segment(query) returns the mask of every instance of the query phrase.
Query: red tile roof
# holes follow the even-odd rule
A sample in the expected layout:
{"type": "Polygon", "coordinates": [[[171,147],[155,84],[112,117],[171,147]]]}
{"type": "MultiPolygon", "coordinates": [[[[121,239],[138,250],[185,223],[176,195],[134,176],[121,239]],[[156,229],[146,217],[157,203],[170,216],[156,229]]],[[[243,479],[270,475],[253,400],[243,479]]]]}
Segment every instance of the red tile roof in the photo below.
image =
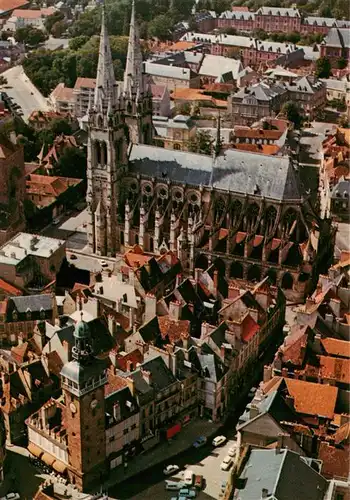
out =
{"type": "Polygon", "coordinates": [[[347,479],[348,477],[350,466],[349,456],[350,456],[348,447],[344,448],[336,447],[329,443],[322,441],[319,448],[318,459],[323,461],[322,469],[322,473],[326,478],[330,479],[334,477],[347,479]]]}
{"type": "Polygon", "coordinates": [[[143,355],[139,349],[135,349],[135,350],[128,353],[124,355],[118,354],[116,358],[116,366],[124,372],[129,370],[128,366],[130,362],[131,363],[132,363],[133,368],[131,369],[135,371],[137,363],[142,363],[144,359],[143,355]]]}
{"type": "Polygon", "coordinates": [[[350,421],[345,424],[344,424],[338,429],[334,435],[334,439],[336,444],[341,444],[345,443],[349,444],[350,436],[350,421]]]}
{"type": "Polygon", "coordinates": [[[155,98],[160,99],[163,97],[167,87],[164,85],[157,85],[154,84],[150,85],[151,89],[152,97],[155,98]]]}
{"type": "Polygon", "coordinates": [[[0,12],[1,14],[24,6],[29,4],[29,2],[24,0],[0,0],[0,12]]]}
{"type": "Polygon", "coordinates": [[[338,388],[324,384],[320,384],[293,379],[285,378],[288,392],[294,399],[294,406],[297,412],[308,415],[315,415],[333,419],[335,406],[338,393],[338,388]]]}
{"type": "Polygon", "coordinates": [[[350,384],[350,359],[345,359],[337,358],[329,356],[317,356],[319,363],[318,371],[322,379],[332,379],[339,383],[350,384]]]}
{"type": "Polygon", "coordinates": [[[44,8],[39,10],[27,9],[17,9],[13,11],[12,16],[19,18],[28,19],[38,19],[42,17],[46,17],[51,15],[55,13],[56,9],[52,7],[48,7],[50,8],[44,8]]]}
{"type": "Polygon", "coordinates": [[[283,345],[280,349],[283,354],[282,360],[285,363],[291,362],[295,366],[301,366],[304,362],[306,351],[307,350],[302,348],[307,346],[308,336],[306,332],[309,326],[303,326],[293,330],[291,335],[285,339],[286,345],[283,345]]]}
{"type": "Polygon", "coordinates": [[[259,330],[260,328],[258,324],[256,322],[250,315],[251,314],[247,314],[242,323],[242,333],[241,337],[244,342],[249,342],[255,335],[259,330]]]}
{"type": "Polygon", "coordinates": [[[271,130],[259,128],[253,128],[241,126],[234,126],[234,135],[237,137],[248,138],[261,139],[274,140],[278,140],[283,133],[279,130],[271,130]]]}
{"type": "Polygon", "coordinates": [[[172,318],[168,315],[164,316],[158,316],[158,322],[162,337],[165,338],[167,335],[171,343],[172,342],[176,342],[180,340],[182,335],[187,335],[190,330],[190,321],[186,320],[176,320],[172,318]]]}
{"type": "Polygon", "coordinates": [[[112,393],[115,392],[120,389],[127,386],[127,383],[125,379],[119,376],[114,374],[111,370],[108,370],[107,375],[108,381],[106,385],[104,386],[104,390],[105,396],[107,396],[112,393]]]}
{"type": "Polygon", "coordinates": [[[19,296],[23,295],[23,292],[19,289],[0,278],[0,291],[3,291],[10,296],[19,296]]]}
{"type": "Polygon", "coordinates": [[[276,376],[263,385],[263,391],[265,394],[276,390],[280,390],[285,386],[281,383],[284,381],[286,385],[287,393],[294,398],[294,406],[296,411],[305,415],[322,416],[333,420],[338,391],[339,388],[325,384],[319,384],[296,379],[285,378],[276,376]]]}
{"type": "Polygon", "coordinates": [[[137,245],[135,245],[132,250],[130,250],[124,254],[123,259],[124,257],[124,260],[130,267],[137,268],[141,267],[149,261],[152,257],[153,256],[144,254],[142,248],[137,245]]]}
{"type": "Polygon", "coordinates": [[[57,352],[58,351],[54,351],[47,353],[47,355],[48,365],[50,373],[52,373],[57,376],[59,376],[63,366],[63,363],[60,357],[57,352]]]}
{"type": "Polygon", "coordinates": [[[73,96],[73,89],[68,87],[65,87],[65,84],[61,82],[55,88],[50,95],[58,101],[61,101],[66,102],[71,101],[71,100],[73,96]]]}
{"type": "Polygon", "coordinates": [[[86,88],[94,89],[96,86],[96,79],[90,78],[78,77],[75,83],[74,88],[75,89],[80,89],[81,87],[86,88]]]}
{"type": "Polygon", "coordinates": [[[326,338],[321,340],[322,345],[328,355],[332,355],[336,357],[339,357],[350,358],[350,342],[348,341],[341,340],[330,338],[326,338]]]}

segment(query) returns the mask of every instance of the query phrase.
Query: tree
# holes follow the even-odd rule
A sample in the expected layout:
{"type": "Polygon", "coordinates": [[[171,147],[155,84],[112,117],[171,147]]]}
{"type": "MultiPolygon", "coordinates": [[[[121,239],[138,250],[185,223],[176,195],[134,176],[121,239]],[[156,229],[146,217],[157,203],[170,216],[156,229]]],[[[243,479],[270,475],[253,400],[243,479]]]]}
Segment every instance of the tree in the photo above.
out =
{"type": "Polygon", "coordinates": [[[316,65],[315,76],[318,78],[328,78],[331,74],[331,64],[329,59],[325,57],[321,57],[316,61],[316,65]]]}
{"type": "Polygon", "coordinates": [[[302,117],[300,114],[298,106],[292,101],[289,101],[284,104],[282,108],[282,112],[290,122],[294,123],[294,124],[296,128],[300,127],[302,121],[302,117]]]}
{"type": "Polygon", "coordinates": [[[188,150],[191,152],[209,155],[212,153],[214,141],[208,131],[198,131],[195,136],[190,139],[187,144],[188,150]]]}
{"type": "Polygon", "coordinates": [[[82,47],[88,42],[89,38],[90,37],[83,35],[81,35],[79,36],[69,40],[69,49],[75,51],[76,51],[82,47]]]}
{"type": "Polygon", "coordinates": [[[53,37],[58,38],[67,30],[68,25],[66,21],[62,20],[63,21],[58,21],[53,25],[51,29],[51,33],[53,37]]]}
{"type": "Polygon", "coordinates": [[[342,57],[337,60],[337,66],[339,69],[343,69],[347,66],[348,62],[344,57],[342,57]]]}
{"type": "Polygon", "coordinates": [[[16,32],[14,37],[17,42],[26,44],[30,46],[34,47],[45,41],[46,37],[43,31],[32,26],[28,26],[23,28],[18,28],[16,32]]]}
{"type": "Polygon", "coordinates": [[[85,151],[74,147],[66,148],[60,157],[57,165],[55,169],[55,173],[60,176],[77,178],[82,179],[86,179],[86,163],[87,159],[85,151]]]}
{"type": "Polygon", "coordinates": [[[53,14],[49,16],[45,19],[44,25],[47,32],[50,33],[53,27],[56,23],[61,21],[64,20],[64,14],[60,11],[58,10],[53,14]]]}
{"type": "Polygon", "coordinates": [[[72,130],[71,124],[69,123],[67,119],[62,118],[53,120],[50,126],[50,129],[54,136],[60,135],[62,134],[67,135],[71,135],[73,131],[72,130]]]}
{"type": "Polygon", "coordinates": [[[159,15],[152,20],[149,24],[148,28],[148,32],[150,36],[157,38],[160,40],[167,40],[171,38],[171,32],[173,25],[171,18],[166,15],[159,15]]]}

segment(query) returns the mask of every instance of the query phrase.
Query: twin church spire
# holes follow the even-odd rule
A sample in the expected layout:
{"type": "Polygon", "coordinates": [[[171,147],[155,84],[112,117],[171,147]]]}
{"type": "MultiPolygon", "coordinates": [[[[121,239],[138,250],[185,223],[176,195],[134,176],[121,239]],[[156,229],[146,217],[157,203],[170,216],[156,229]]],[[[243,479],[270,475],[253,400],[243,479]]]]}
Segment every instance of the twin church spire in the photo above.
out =
{"type": "Polygon", "coordinates": [[[126,67],[124,75],[123,89],[119,89],[116,83],[115,78],[111,51],[106,24],[105,7],[102,8],[102,17],[97,74],[94,101],[94,105],[96,109],[106,110],[108,108],[115,107],[119,97],[131,98],[133,94],[138,95],[144,92],[144,87],[142,67],[142,55],[139,35],[139,31],[135,15],[135,1],[133,0],[130,27],[126,67]]]}

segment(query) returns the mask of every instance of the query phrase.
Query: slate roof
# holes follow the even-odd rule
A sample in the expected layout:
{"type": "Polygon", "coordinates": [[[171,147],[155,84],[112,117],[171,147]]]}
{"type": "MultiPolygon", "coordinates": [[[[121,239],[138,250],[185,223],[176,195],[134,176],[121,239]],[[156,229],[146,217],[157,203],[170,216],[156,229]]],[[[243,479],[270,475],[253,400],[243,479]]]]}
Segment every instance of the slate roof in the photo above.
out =
{"type": "Polygon", "coordinates": [[[331,28],[326,37],[325,38],[324,42],[326,46],[342,48],[348,48],[350,45],[350,30],[346,28],[331,28]]]}
{"type": "Polygon", "coordinates": [[[223,377],[227,371],[227,369],[215,353],[211,349],[208,345],[204,344],[202,353],[198,354],[198,359],[200,363],[204,378],[208,379],[216,383],[220,381],[223,377]]]}
{"type": "Polygon", "coordinates": [[[262,498],[262,488],[267,490],[267,498],[273,498],[277,500],[322,500],[327,489],[327,482],[322,476],[306,463],[303,457],[293,451],[287,450],[263,450],[253,449],[240,477],[242,479],[246,479],[246,483],[243,489],[237,491],[237,500],[257,500],[262,498]]]}
{"type": "Polygon", "coordinates": [[[299,190],[296,176],[289,157],[273,157],[255,153],[249,153],[237,150],[228,150],[223,154],[214,159],[210,156],[202,155],[180,151],[168,150],[151,146],[141,145],[133,145],[129,157],[130,173],[138,174],[149,177],[197,186],[211,187],[220,190],[243,194],[256,195],[256,187],[258,187],[259,195],[268,199],[281,200],[300,200],[301,196],[299,190]]]}
{"type": "Polygon", "coordinates": [[[28,309],[32,312],[38,312],[42,309],[45,311],[50,311],[52,308],[52,299],[51,295],[47,294],[40,295],[32,295],[26,296],[12,297],[9,299],[13,304],[18,313],[25,313],[28,309]]]}
{"type": "Polygon", "coordinates": [[[254,397],[252,402],[258,407],[259,411],[259,415],[255,419],[251,419],[249,415],[249,409],[243,413],[239,420],[244,422],[239,428],[243,428],[249,425],[252,421],[257,419],[260,416],[269,413],[275,421],[278,422],[286,421],[287,422],[294,422],[298,420],[298,418],[296,414],[285,401],[281,394],[276,390],[271,392],[266,395],[263,395],[261,401],[257,402],[254,397]]]}
{"type": "Polygon", "coordinates": [[[161,356],[156,357],[143,363],[140,368],[129,374],[128,376],[133,379],[135,388],[138,394],[140,405],[146,404],[152,400],[154,396],[154,393],[160,392],[176,382],[176,379],[165,363],[161,356]],[[142,374],[141,368],[150,372],[151,374],[151,383],[148,384],[142,374]]]}
{"type": "Polygon", "coordinates": [[[199,72],[200,75],[218,77],[228,72],[232,72],[233,79],[237,79],[239,74],[242,69],[242,65],[241,61],[229,58],[223,56],[219,56],[210,54],[206,54],[202,62],[199,72]]]}
{"type": "Polygon", "coordinates": [[[254,20],[255,14],[254,12],[246,11],[235,10],[231,11],[225,11],[220,14],[219,19],[231,19],[244,20],[248,21],[250,20],[254,20]]]}
{"type": "Polygon", "coordinates": [[[118,404],[119,405],[121,421],[125,420],[138,413],[139,409],[136,399],[132,395],[130,391],[129,387],[124,387],[108,395],[105,399],[105,410],[108,415],[109,419],[108,426],[115,425],[116,422],[113,416],[113,409],[114,405],[118,404]]]}
{"type": "Polygon", "coordinates": [[[296,17],[300,17],[300,14],[298,10],[294,8],[290,8],[272,7],[267,6],[265,7],[261,7],[256,13],[256,15],[280,16],[296,17]]]}
{"type": "Polygon", "coordinates": [[[264,82],[259,82],[259,83],[252,85],[248,89],[242,88],[232,96],[235,98],[244,99],[247,97],[253,96],[259,101],[269,101],[273,99],[279,95],[286,93],[286,87],[282,83],[272,84],[271,85],[264,82]]]}
{"type": "Polygon", "coordinates": [[[303,24],[320,26],[324,26],[331,27],[336,26],[336,19],[334,18],[328,18],[312,16],[304,17],[303,24]]]}

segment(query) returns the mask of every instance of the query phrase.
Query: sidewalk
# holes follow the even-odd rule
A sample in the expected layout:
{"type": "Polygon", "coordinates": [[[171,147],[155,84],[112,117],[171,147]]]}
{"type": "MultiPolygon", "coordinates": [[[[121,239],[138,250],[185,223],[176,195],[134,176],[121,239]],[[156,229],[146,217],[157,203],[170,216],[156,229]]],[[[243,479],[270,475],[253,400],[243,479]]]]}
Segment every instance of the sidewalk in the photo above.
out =
{"type": "Polygon", "coordinates": [[[166,442],[160,444],[143,454],[133,459],[125,470],[121,467],[110,472],[110,477],[102,486],[105,490],[132,477],[154,466],[170,459],[192,447],[193,442],[200,436],[205,436],[209,438],[218,432],[223,423],[215,423],[203,420],[197,419],[192,422],[179,433],[170,445],[166,442]]]}

